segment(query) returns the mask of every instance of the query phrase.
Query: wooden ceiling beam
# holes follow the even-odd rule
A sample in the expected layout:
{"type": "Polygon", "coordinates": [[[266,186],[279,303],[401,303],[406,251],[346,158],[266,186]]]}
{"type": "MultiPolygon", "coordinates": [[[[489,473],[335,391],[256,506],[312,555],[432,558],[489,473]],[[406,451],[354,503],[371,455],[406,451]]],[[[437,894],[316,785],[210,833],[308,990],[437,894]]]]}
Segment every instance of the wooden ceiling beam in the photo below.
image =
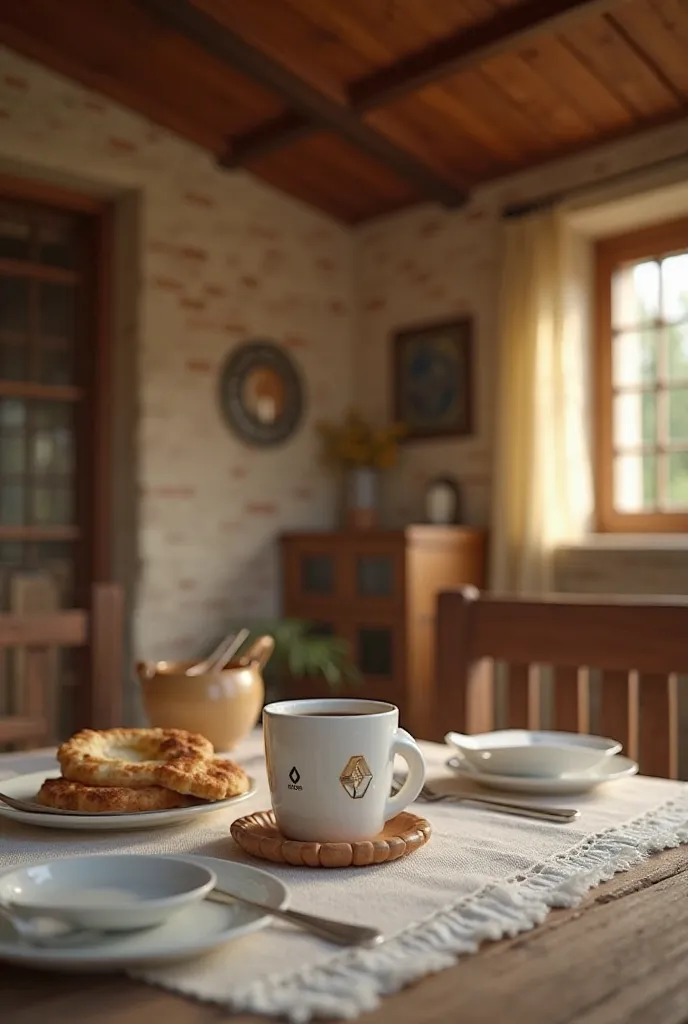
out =
{"type": "Polygon", "coordinates": [[[400,148],[365,123],[348,107],[338,103],[317,90],[195,6],[190,0],[139,0],[142,6],[157,16],[164,25],[188,39],[218,60],[281,96],[289,107],[321,130],[333,131],[413,185],[420,195],[449,207],[455,207],[465,201],[466,195],[464,190],[448,182],[406,150],[400,148]]]}
{"type": "MultiPolygon", "coordinates": [[[[503,9],[486,20],[409,54],[392,64],[350,83],[348,93],[352,108],[360,113],[382,106],[391,101],[451,75],[463,71],[499,54],[513,51],[546,33],[562,32],[579,20],[604,13],[619,5],[622,0],[527,0],[517,6],[503,9]]],[[[308,135],[314,128],[307,118],[290,112],[231,140],[230,149],[234,155],[229,164],[235,166],[289,145],[308,135]]]]}
{"type": "Polygon", "coordinates": [[[292,111],[286,111],[248,131],[228,138],[226,152],[219,158],[221,165],[227,168],[235,168],[244,166],[252,160],[294,143],[318,130],[319,126],[315,125],[312,120],[292,111]]]}
{"type": "Polygon", "coordinates": [[[526,0],[516,5],[501,9],[491,17],[409,54],[390,65],[364,76],[351,84],[348,93],[353,108],[362,111],[378,107],[447,77],[457,74],[504,53],[513,52],[545,34],[559,34],[582,20],[605,13],[618,6],[622,0],[526,0]]]}

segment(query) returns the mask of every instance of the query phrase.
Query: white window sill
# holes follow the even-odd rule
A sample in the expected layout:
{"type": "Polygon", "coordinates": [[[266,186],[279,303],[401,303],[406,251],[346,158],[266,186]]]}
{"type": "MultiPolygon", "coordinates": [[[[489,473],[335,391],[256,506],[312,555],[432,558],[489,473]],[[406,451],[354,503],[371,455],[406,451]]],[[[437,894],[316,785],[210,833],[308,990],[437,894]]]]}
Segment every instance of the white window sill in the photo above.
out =
{"type": "Polygon", "coordinates": [[[608,533],[588,534],[579,541],[560,545],[560,549],[591,550],[634,550],[638,551],[659,550],[688,550],[688,533],[669,533],[665,534],[645,533],[640,534],[608,533]]]}

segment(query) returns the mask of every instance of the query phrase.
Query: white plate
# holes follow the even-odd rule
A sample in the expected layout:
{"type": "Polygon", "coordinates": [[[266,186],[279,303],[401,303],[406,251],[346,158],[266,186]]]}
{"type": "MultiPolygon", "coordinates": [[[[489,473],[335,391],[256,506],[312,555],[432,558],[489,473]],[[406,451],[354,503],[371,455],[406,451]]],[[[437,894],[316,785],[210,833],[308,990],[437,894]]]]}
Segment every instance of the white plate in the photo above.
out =
{"type": "MultiPolygon", "coordinates": [[[[181,960],[200,955],[238,937],[263,927],[271,920],[270,915],[238,904],[226,905],[203,900],[180,911],[160,926],[144,931],[106,935],[98,942],[91,941],[83,947],[46,948],[30,947],[21,943],[8,923],[0,921],[0,960],[34,968],[67,971],[93,971],[116,970],[181,960]]],[[[202,864],[215,872],[218,879],[218,886],[278,908],[286,907],[290,899],[287,888],[279,879],[256,867],[209,857],[189,855],[186,859],[202,864]]]]}
{"type": "Polygon", "coordinates": [[[639,767],[636,762],[618,753],[607,758],[594,768],[585,772],[547,778],[503,776],[485,772],[479,772],[457,758],[450,758],[446,764],[458,776],[464,779],[470,779],[485,787],[504,791],[551,795],[561,795],[581,793],[589,791],[603,783],[615,781],[637,774],[639,767]]]}
{"type": "MultiPolygon", "coordinates": [[[[240,796],[217,802],[161,811],[103,816],[94,813],[85,815],[76,813],[68,815],[41,814],[16,810],[0,802],[0,815],[22,823],[54,829],[101,831],[116,831],[165,827],[185,823],[201,815],[225,809],[253,795],[256,790],[255,780],[249,777],[249,790],[240,796]]],[[[0,781],[0,790],[10,796],[25,800],[33,800],[45,779],[61,777],[59,770],[21,775],[0,781]]]]}
{"type": "Polygon", "coordinates": [[[613,739],[585,734],[569,733],[561,731],[534,731],[518,729],[507,729],[480,734],[465,735],[454,732],[447,733],[444,740],[478,771],[500,775],[544,777],[550,778],[566,773],[581,773],[592,769],[607,757],[620,752],[623,745],[613,739]]]}

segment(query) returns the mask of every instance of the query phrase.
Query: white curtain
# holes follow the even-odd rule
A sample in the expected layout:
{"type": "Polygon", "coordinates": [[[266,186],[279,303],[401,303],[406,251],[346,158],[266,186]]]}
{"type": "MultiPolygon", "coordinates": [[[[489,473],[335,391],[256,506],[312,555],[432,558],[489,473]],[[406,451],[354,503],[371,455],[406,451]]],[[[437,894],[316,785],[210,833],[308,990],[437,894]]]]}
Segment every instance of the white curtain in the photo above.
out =
{"type": "Polygon", "coordinates": [[[553,209],[504,223],[497,376],[495,452],[490,583],[493,590],[512,593],[541,593],[553,589],[553,554],[557,545],[580,538],[588,528],[592,507],[592,482],[590,462],[590,410],[588,405],[589,263],[585,242],[568,228],[562,212],[553,209]]]}

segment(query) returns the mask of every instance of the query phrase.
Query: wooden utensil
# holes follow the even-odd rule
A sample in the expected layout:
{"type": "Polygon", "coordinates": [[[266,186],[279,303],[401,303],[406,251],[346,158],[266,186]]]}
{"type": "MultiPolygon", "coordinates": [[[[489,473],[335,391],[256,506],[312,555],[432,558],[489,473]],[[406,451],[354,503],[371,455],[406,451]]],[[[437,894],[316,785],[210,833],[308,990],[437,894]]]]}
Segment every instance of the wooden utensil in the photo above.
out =
{"type": "Polygon", "coordinates": [[[197,676],[221,670],[241,646],[249,635],[249,630],[243,628],[237,633],[233,633],[226,636],[206,659],[186,669],[186,676],[197,676]]]}

